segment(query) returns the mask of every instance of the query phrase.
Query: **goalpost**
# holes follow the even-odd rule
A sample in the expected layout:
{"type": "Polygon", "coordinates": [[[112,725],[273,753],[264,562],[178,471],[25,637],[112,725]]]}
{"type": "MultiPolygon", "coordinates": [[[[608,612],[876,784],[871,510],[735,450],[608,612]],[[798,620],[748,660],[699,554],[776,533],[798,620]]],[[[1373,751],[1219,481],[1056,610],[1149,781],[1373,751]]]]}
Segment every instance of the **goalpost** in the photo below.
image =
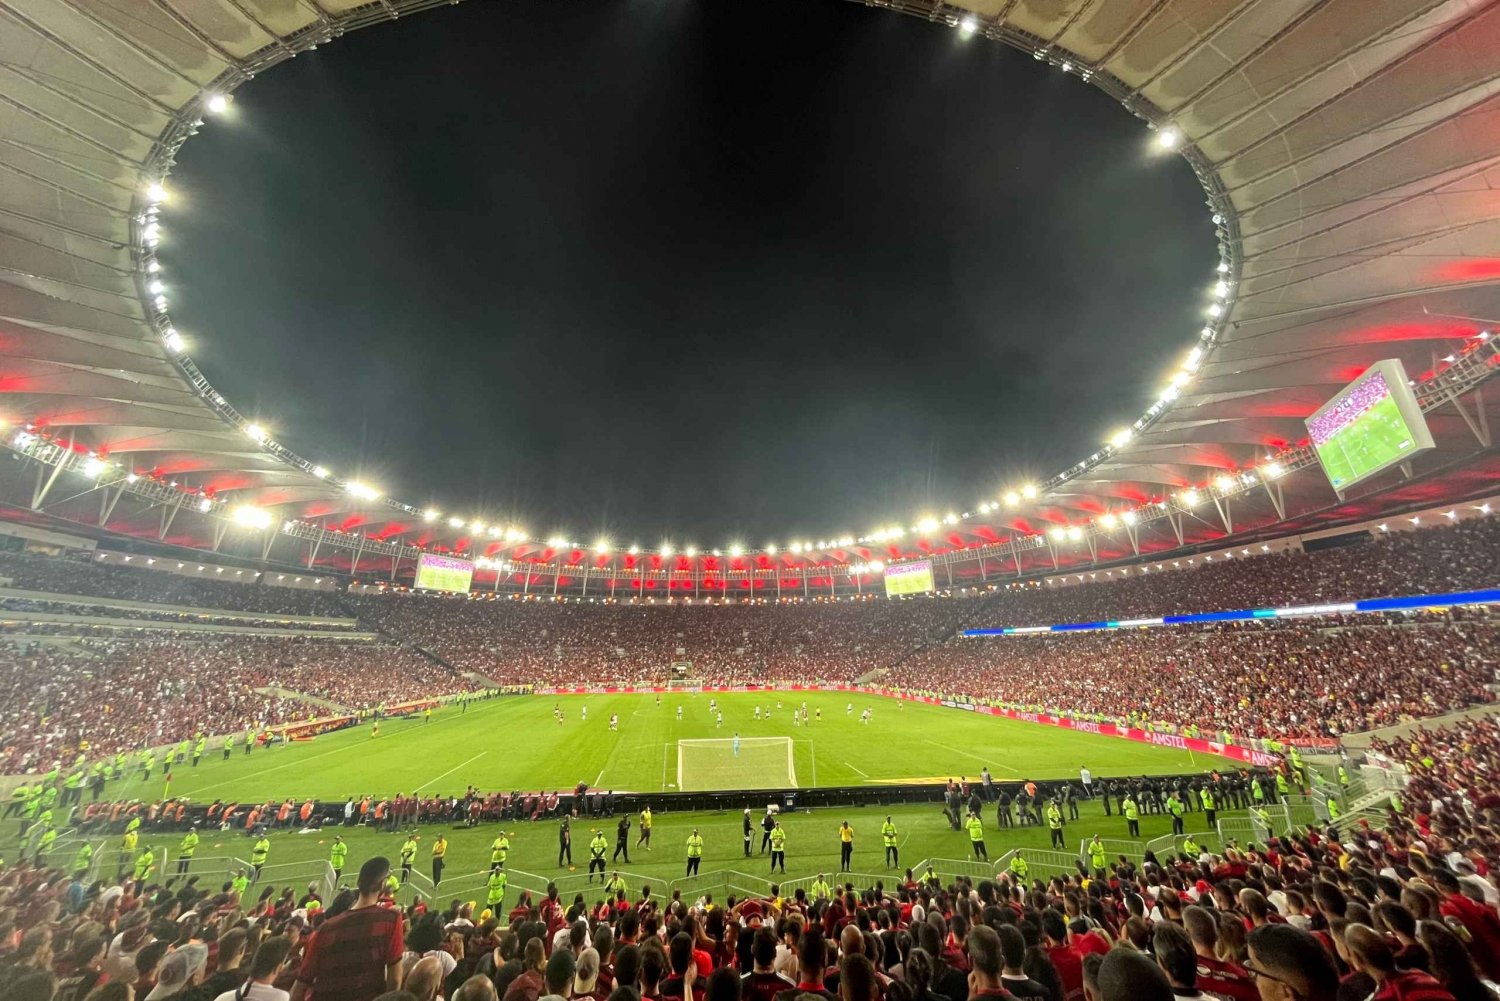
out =
{"type": "Polygon", "coordinates": [[[797,786],[794,762],[794,745],[791,737],[741,737],[736,755],[732,738],[684,739],[677,741],[677,788],[684,791],[697,791],[735,789],[793,788],[797,786]]]}

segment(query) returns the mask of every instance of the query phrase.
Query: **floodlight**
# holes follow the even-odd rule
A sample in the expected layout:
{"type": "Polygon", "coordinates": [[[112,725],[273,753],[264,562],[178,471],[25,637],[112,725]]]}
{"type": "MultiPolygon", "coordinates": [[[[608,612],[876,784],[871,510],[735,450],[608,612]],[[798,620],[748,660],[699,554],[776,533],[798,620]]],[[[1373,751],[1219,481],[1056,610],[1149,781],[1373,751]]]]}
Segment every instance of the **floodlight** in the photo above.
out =
{"type": "Polygon", "coordinates": [[[146,190],[146,194],[147,200],[153,204],[164,202],[168,198],[168,194],[164,186],[161,183],[157,182],[149,185],[146,190]]]}
{"type": "Polygon", "coordinates": [[[328,478],[331,474],[329,470],[326,467],[318,465],[313,468],[312,472],[315,477],[322,479],[328,478]]]}
{"type": "Polygon", "coordinates": [[[206,513],[211,510],[213,506],[213,502],[207,498],[203,498],[197,505],[199,511],[206,513]]]}
{"type": "Polygon", "coordinates": [[[1022,496],[1027,499],[1033,499],[1037,497],[1038,493],[1038,488],[1032,484],[1027,484],[1022,487],[1021,492],[1022,496]]]}
{"type": "Polygon", "coordinates": [[[346,491],[361,499],[368,500],[374,500],[380,498],[380,492],[372,486],[358,482],[351,481],[345,485],[346,491]]]}
{"type": "Polygon", "coordinates": [[[1180,499],[1184,505],[1190,508],[1195,506],[1199,499],[1198,490],[1189,488],[1180,495],[1180,499]]]}
{"type": "Polygon", "coordinates": [[[272,520],[272,513],[266,510],[249,504],[236,506],[232,512],[232,517],[235,523],[241,526],[262,529],[270,527],[272,520]]]}
{"type": "Polygon", "coordinates": [[[1173,150],[1181,143],[1182,137],[1181,133],[1174,127],[1168,127],[1159,131],[1156,140],[1159,147],[1166,150],[1173,150]]]}
{"type": "Polygon", "coordinates": [[[1226,493],[1234,489],[1236,483],[1233,477],[1226,475],[1220,475],[1215,480],[1215,485],[1221,493],[1226,493]]]}
{"type": "Polygon", "coordinates": [[[230,98],[226,95],[214,93],[208,96],[205,102],[205,107],[208,112],[212,114],[221,114],[228,109],[230,102],[230,98]]]}
{"type": "Polygon", "coordinates": [[[1133,438],[1133,431],[1129,428],[1125,428],[1118,431],[1109,439],[1109,443],[1116,448],[1122,448],[1133,438]]]}
{"type": "Polygon", "coordinates": [[[440,512],[434,509],[428,509],[423,512],[423,517],[424,521],[429,522],[435,521],[440,516],[440,512]]]}
{"type": "Polygon", "coordinates": [[[1068,528],[1067,533],[1068,539],[1075,542],[1081,540],[1083,536],[1083,532],[1081,527],[1075,525],[1068,528]]]}
{"type": "Polygon", "coordinates": [[[940,524],[936,518],[927,517],[920,520],[917,525],[917,530],[926,533],[930,533],[939,529],[940,524]]]}
{"type": "Polygon", "coordinates": [[[968,37],[977,32],[979,25],[977,19],[971,15],[962,19],[959,25],[959,29],[964,37],[968,37]]]}
{"type": "Polygon", "coordinates": [[[1003,500],[1006,505],[1012,507],[1016,506],[1020,500],[1020,495],[1015,491],[1008,491],[1003,495],[1003,500]]]}
{"type": "Polygon", "coordinates": [[[1121,520],[1128,525],[1133,525],[1137,522],[1138,518],[1136,511],[1132,510],[1127,510],[1120,515],[1121,520]]]}

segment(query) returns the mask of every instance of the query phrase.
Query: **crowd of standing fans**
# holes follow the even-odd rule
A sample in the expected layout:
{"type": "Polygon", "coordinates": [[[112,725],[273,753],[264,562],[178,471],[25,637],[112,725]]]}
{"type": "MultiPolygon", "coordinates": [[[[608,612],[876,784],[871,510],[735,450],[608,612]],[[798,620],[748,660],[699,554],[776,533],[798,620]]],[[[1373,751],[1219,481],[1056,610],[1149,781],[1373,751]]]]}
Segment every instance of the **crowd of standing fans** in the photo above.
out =
{"type": "Polygon", "coordinates": [[[1491,720],[1416,734],[1383,750],[1417,774],[1410,796],[1432,794],[1435,803],[1407,803],[1383,831],[1361,822],[1340,831],[1316,828],[1215,854],[1127,859],[1046,879],[1013,870],[982,879],[925,871],[870,885],[815,883],[809,888],[714,900],[618,883],[566,897],[556,890],[507,898],[503,880],[482,909],[474,902],[396,904],[389,860],[363,859],[356,881],[324,901],[318,888],[207,884],[138,870],[132,876],[87,880],[58,869],[18,867],[0,871],[0,996],[9,1001],[564,1001],[970,1001],[1010,998],[1081,1001],[1496,1001],[1500,996],[1500,850],[1494,794],[1471,796],[1471,768],[1492,774],[1500,731],[1491,720]]]}

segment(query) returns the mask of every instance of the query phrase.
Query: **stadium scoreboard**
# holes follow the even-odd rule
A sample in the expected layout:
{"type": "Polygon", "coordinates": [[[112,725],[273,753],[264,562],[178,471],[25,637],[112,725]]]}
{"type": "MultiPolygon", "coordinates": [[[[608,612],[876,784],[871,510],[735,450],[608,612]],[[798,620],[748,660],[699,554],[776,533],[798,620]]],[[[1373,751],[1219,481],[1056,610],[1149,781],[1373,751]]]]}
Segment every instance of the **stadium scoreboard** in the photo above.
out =
{"type": "Polygon", "coordinates": [[[930,592],[934,590],[933,564],[931,560],[921,560],[887,566],[884,571],[884,585],[888,597],[930,592]]]}
{"type": "Polygon", "coordinates": [[[475,564],[467,560],[433,554],[423,553],[419,558],[414,588],[464,593],[469,592],[475,564]]]}
{"type": "Polygon", "coordinates": [[[1375,363],[1306,420],[1310,441],[1331,485],[1340,496],[1352,486],[1434,447],[1433,439],[1400,359],[1387,359],[1375,363]]]}

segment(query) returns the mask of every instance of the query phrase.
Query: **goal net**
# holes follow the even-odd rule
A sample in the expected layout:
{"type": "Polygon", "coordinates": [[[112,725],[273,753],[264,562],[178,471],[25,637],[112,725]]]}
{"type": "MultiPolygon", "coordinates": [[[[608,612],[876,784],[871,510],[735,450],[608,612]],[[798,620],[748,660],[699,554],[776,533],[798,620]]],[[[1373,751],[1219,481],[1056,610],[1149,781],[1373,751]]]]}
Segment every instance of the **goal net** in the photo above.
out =
{"type": "Polygon", "coordinates": [[[737,754],[733,738],[685,739],[677,741],[677,787],[684,791],[792,788],[797,786],[793,757],[793,740],[789,737],[741,737],[737,754]]]}

